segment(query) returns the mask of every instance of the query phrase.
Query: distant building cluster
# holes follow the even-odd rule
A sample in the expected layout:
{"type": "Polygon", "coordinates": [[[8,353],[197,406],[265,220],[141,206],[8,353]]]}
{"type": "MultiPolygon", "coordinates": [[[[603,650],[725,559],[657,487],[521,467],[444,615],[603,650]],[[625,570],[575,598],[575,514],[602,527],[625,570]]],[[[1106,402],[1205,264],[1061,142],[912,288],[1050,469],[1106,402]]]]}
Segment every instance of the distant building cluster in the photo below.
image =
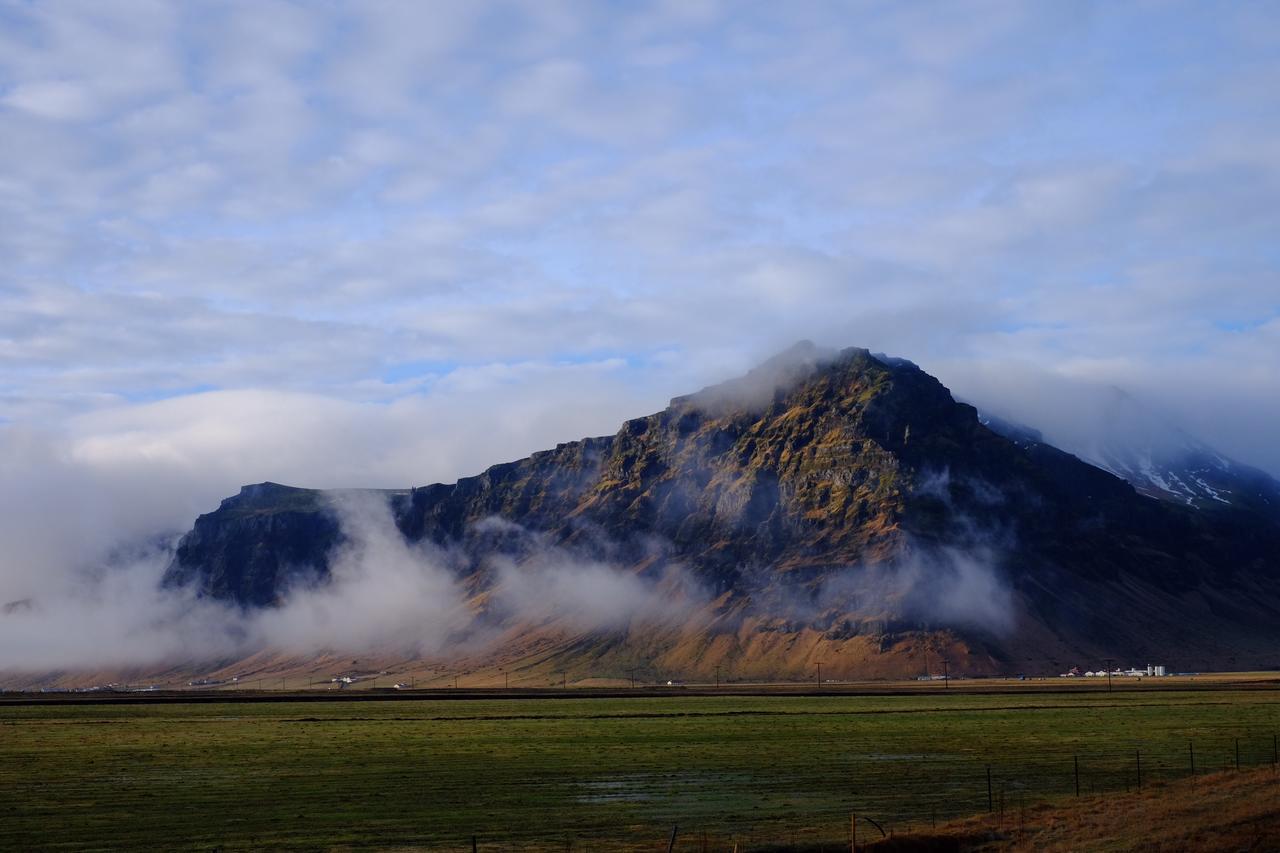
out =
{"type": "Polygon", "coordinates": [[[1059,675],[1064,678],[1085,677],[1163,677],[1168,674],[1164,665],[1156,665],[1148,664],[1145,669],[1136,668],[1108,670],[1104,668],[1094,671],[1082,671],[1080,667],[1073,667],[1067,672],[1059,675]]]}
{"type": "MultiPolygon", "coordinates": [[[[161,688],[157,685],[129,685],[112,682],[105,685],[97,685],[85,687],[43,687],[39,689],[39,693],[95,693],[99,692],[130,693],[153,692],[161,688]]],[[[1,688],[0,692],[5,692],[1,688]]]]}

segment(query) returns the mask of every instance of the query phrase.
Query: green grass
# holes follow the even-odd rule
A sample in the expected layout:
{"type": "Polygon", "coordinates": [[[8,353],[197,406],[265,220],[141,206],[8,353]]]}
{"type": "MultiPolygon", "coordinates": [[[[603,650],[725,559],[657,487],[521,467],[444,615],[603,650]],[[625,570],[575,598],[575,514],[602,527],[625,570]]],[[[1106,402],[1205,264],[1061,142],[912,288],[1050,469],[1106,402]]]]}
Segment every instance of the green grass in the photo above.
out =
{"type": "Polygon", "coordinates": [[[482,849],[564,847],[569,836],[580,850],[612,840],[654,848],[676,822],[687,832],[784,841],[793,836],[841,838],[851,810],[897,826],[986,809],[986,764],[992,764],[993,788],[1012,803],[1073,795],[1073,756],[1080,755],[1083,793],[1134,784],[1134,751],[1141,748],[1144,783],[1188,773],[1187,741],[1194,739],[1198,770],[1233,764],[1235,739],[1241,737],[1242,765],[1271,762],[1273,733],[1280,731],[1280,693],[1222,692],[991,696],[680,698],[354,702],[188,705],[0,707],[0,849],[138,847],[230,849],[410,846],[467,850],[475,833],[482,849]]]}

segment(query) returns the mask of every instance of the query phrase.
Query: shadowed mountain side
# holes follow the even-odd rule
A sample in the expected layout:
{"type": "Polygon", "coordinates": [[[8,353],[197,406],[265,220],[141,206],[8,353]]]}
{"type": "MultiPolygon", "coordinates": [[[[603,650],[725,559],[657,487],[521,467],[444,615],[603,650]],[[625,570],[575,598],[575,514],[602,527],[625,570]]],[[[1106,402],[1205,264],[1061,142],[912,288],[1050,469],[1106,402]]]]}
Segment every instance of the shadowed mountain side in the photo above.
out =
{"type": "MultiPolygon", "coordinates": [[[[472,598],[472,606],[506,641],[542,630],[489,609],[486,594],[498,581],[492,562],[496,554],[519,568],[540,548],[553,547],[653,580],[678,567],[701,591],[700,617],[680,626],[640,625],[580,635],[579,652],[622,664],[638,656],[673,670],[706,676],[716,664],[759,675],[803,674],[819,657],[845,657],[849,675],[921,672],[930,646],[984,671],[1038,670],[1100,655],[1184,659],[1188,666],[1267,665],[1280,661],[1280,586],[1277,582],[1280,530],[1254,513],[1175,506],[1139,495],[1127,482],[1034,439],[1011,440],[982,425],[974,410],[913,364],[853,349],[830,353],[802,343],[741,378],[673,401],[663,412],[626,422],[614,436],[571,442],[456,482],[386,493],[397,529],[408,542],[439,545],[472,598]]],[[[247,488],[195,523],[165,577],[168,585],[192,585],[203,595],[250,607],[277,605],[296,587],[325,582],[333,549],[345,539],[330,494],[263,483],[247,488]]]]}
{"type": "MultiPolygon", "coordinates": [[[[1228,508],[1249,510],[1270,523],[1280,523],[1280,482],[1267,473],[1227,457],[1182,430],[1166,416],[1142,406],[1135,399],[1117,389],[1110,389],[1088,429],[1088,440],[1075,436],[1081,458],[1127,481],[1142,494],[1179,505],[1211,510],[1228,508]]],[[[1039,430],[987,413],[979,415],[984,425],[1024,447],[1045,442],[1039,430]]],[[[1080,408],[1088,410],[1092,407],[1085,403],[1080,408]]]]}

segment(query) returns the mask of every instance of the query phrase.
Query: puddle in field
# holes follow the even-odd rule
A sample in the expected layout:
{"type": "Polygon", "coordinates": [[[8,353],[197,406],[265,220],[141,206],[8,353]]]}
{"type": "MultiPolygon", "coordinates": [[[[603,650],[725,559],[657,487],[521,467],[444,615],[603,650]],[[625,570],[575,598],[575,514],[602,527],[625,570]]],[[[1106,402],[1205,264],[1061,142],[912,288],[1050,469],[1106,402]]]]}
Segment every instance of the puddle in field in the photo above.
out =
{"type": "Polygon", "coordinates": [[[644,802],[652,798],[651,781],[646,780],[638,782],[626,779],[615,779],[590,780],[581,784],[585,791],[576,798],[579,802],[595,804],[610,803],[644,802]]]}
{"type": "Polygon", "coordinates": [[[669,801],[680,799],[702,799],[708,795],[721,794],[748,779],[741,774],[707,773],[703,774],[631,774],[611,776],[603,779],[586,780],[579,783],[583,790],[576,798],[578,802],[592,804],[642,803],[669,801]]]}

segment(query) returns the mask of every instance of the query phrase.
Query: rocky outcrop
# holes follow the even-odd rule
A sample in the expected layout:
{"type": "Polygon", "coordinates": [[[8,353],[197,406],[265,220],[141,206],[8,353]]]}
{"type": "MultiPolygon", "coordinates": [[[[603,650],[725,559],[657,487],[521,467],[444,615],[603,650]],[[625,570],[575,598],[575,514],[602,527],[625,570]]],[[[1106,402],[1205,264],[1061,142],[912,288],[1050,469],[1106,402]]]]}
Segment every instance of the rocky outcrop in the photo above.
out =
{"type": "Polygon", "coordinates": [[[327,573],[329,553],[343,540],[337,520],[323,492],[265,483],[243,487],[238,495],[224,500],[217,511],[200,516],[178,546],[175,558],[163,581],[168,586],[193,585],[198,594],[250,607],[273,605],[292,584],[320,579],[327,573]]]}

